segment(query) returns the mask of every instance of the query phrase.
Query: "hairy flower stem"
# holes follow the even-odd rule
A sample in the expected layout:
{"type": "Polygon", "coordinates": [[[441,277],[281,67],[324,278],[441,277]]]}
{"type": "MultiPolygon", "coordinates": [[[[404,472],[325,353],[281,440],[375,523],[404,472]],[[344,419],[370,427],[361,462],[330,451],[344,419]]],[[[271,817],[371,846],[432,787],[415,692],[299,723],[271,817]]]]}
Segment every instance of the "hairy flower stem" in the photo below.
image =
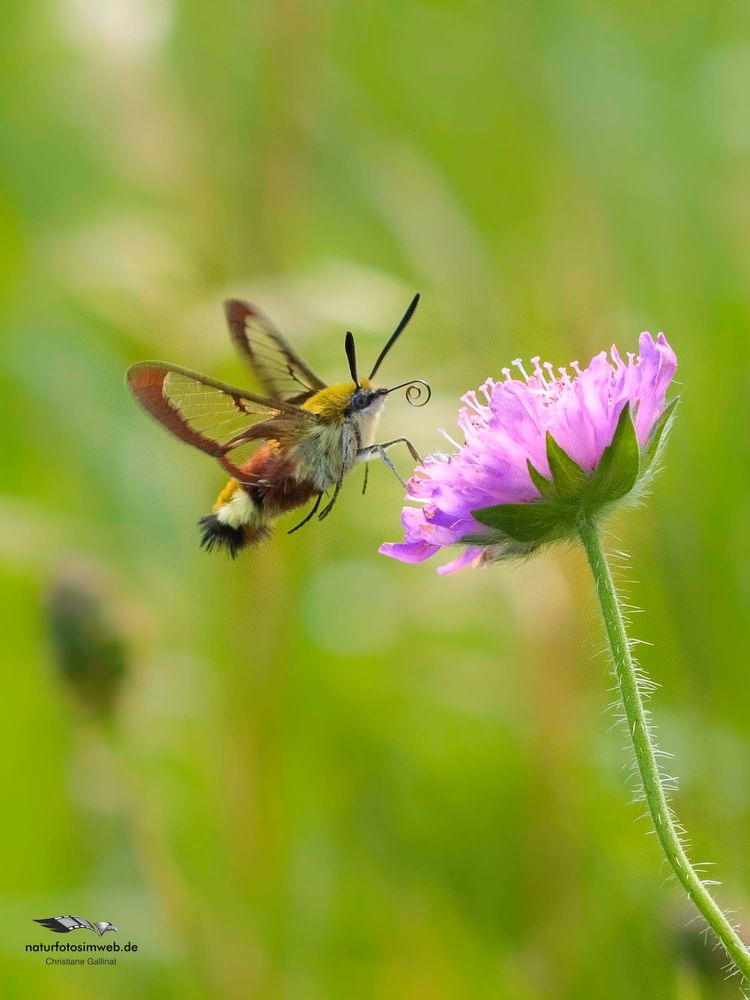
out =
{"type": "Polygon", "coordinates": [[[594,523],[586,521],[580,525],[580,534],[592,572],[606,630],[619,689],[638,768],[654,827],[669,864],[690,898],[719,939],[731,960],[750,983],[750,953],[690,863],[680,838],[668,801],[657,761],[657,748],[651,734],[619,600],[598,528],[594,523]]]}

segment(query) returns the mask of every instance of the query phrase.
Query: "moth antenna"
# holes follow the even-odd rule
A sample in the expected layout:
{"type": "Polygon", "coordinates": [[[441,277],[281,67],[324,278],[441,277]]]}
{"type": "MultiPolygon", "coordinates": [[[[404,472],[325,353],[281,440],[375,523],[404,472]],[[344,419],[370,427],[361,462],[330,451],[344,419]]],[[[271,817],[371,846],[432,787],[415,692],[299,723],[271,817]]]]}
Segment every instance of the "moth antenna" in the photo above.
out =
{"type": "Polygon", "coordinates": [[[355,385],[359,386],[359,382],[357,369],[356,348],[354,338],[351,331],[347,331],[345,341],[345,349],[351,376],[355,385]]]}
{"type": "Polygon", "coordinates": [[[420,293],[416,293],[400,322],[382,350],[369,376],[369,380],[374,377],[386,356],[409,322],[417,306],[420,299],[420,293]]]}

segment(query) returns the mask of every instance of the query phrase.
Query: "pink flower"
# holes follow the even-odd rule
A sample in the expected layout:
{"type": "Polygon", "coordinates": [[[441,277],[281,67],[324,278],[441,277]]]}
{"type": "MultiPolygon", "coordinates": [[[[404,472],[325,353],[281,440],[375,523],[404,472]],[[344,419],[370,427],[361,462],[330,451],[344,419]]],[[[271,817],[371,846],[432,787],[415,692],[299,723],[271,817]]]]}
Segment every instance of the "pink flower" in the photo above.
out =
{"type": "MultiPolygon", "coordinates": [[[[555,470],[550,468],[549,437],[576,464],[583,483],[590,484],[628,406],[641,459],[636,482],[642,482],[662,442],[666,392],[676,370],[676,357],[662,333],[654,340],[648,332],[640,335],[638,358],[630,353],[626,364],[613,345],[609,357],[603,351],[582,371],[577,362],[571,363],[572,372],[532,358],[533,374],[528,375],[519,359],[513,362],[523,378],[514,378],[507,367],[500,382],[489,379],[477,392],[466,393],[457,421],[465,439],[454,455],[432,454],[417,468],[408,485],[408,498],[420,504],[403,508],[404,542],[382,544],[380,552],[404,562],[419,563],[449,545],[463,545],[461,555],[438,572],[446,573],[513,554],[523,554],[538,546],[518,544],[516,539],[489,529],[474,517],[474,512],[498,505],[537,504],[536,512],[550,499],[547,489],[544,498],[537,484],[545,485],[532,471],[555,480],[555,470]],[[652,435],[660,440],[649,450],[652,435]]],[[[570,508],[571,495],[553,501],[564,499],[570,508]]],[[[609,500],[601,499],[602,509],[609,500]]]]}

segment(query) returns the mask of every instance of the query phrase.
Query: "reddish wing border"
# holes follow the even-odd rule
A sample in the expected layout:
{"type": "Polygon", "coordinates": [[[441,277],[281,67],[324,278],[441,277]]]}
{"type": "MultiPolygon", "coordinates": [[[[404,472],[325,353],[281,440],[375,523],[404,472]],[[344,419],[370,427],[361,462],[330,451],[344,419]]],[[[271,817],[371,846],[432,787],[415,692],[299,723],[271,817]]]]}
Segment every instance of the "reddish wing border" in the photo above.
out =
{"type": "Polygon", "coordinates": [[[127,370],[126,381],[136,401],[153,417],[180,439],[217,459],[225,470],[242,480],[243,472],[226,457],[232,450],[255,439],[276,439],[296,427],[301,429],[316,421],[315,415],[293,404],[280,400],[270,400],[183,367],[160,362],[140,362],[127,370]],[[213,427],[224,425],[227,433],[211,435],[199,425],[207,419],[213,420],[213,427]],[[170,390],[169,375],[177,375],[177,387],[170,390]],[[198,402],[191,402],[190,396],[197,398],[198,402]]]}

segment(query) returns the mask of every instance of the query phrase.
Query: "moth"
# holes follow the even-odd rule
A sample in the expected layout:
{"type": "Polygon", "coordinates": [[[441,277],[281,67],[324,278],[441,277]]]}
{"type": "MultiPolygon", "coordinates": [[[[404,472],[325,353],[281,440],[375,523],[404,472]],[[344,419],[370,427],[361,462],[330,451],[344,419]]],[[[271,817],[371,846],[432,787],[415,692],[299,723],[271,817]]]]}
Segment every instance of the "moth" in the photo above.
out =
{"type": "Polygon", "coordinates": [[[345,348],[350,380],[326,386],[261,312],[243,300],[231,299],[223,304],[232,340],[266,394],[259,395],[176,365],[153,361],[137,362],[126,372],[126,382],[136,401],[174,435],[216,459],[231,477],[218,496],[211,513],[200,519],[201,543],[206,550],[223,549],[234,559],[242,549],[259,544],[270,537],[274,522],[283,514],[312,502],[310,511],[289,533],[296,531],[316,517],[324,520],[335,506],[345,477],[356,465],[377,457],[401,480],[386,450],[403,443],[416,463],[421,460],[414,446],[404,437],[376,444],[375,431],[388,394],[403,388],[411,405],[424,405],[432,395],[429,385],[419,378],[387,389],[372,383],[383,361],[410,321],[420,299],[417,293],[366,378],[359,375],[353,333],[346,332],[345,348]]]}

